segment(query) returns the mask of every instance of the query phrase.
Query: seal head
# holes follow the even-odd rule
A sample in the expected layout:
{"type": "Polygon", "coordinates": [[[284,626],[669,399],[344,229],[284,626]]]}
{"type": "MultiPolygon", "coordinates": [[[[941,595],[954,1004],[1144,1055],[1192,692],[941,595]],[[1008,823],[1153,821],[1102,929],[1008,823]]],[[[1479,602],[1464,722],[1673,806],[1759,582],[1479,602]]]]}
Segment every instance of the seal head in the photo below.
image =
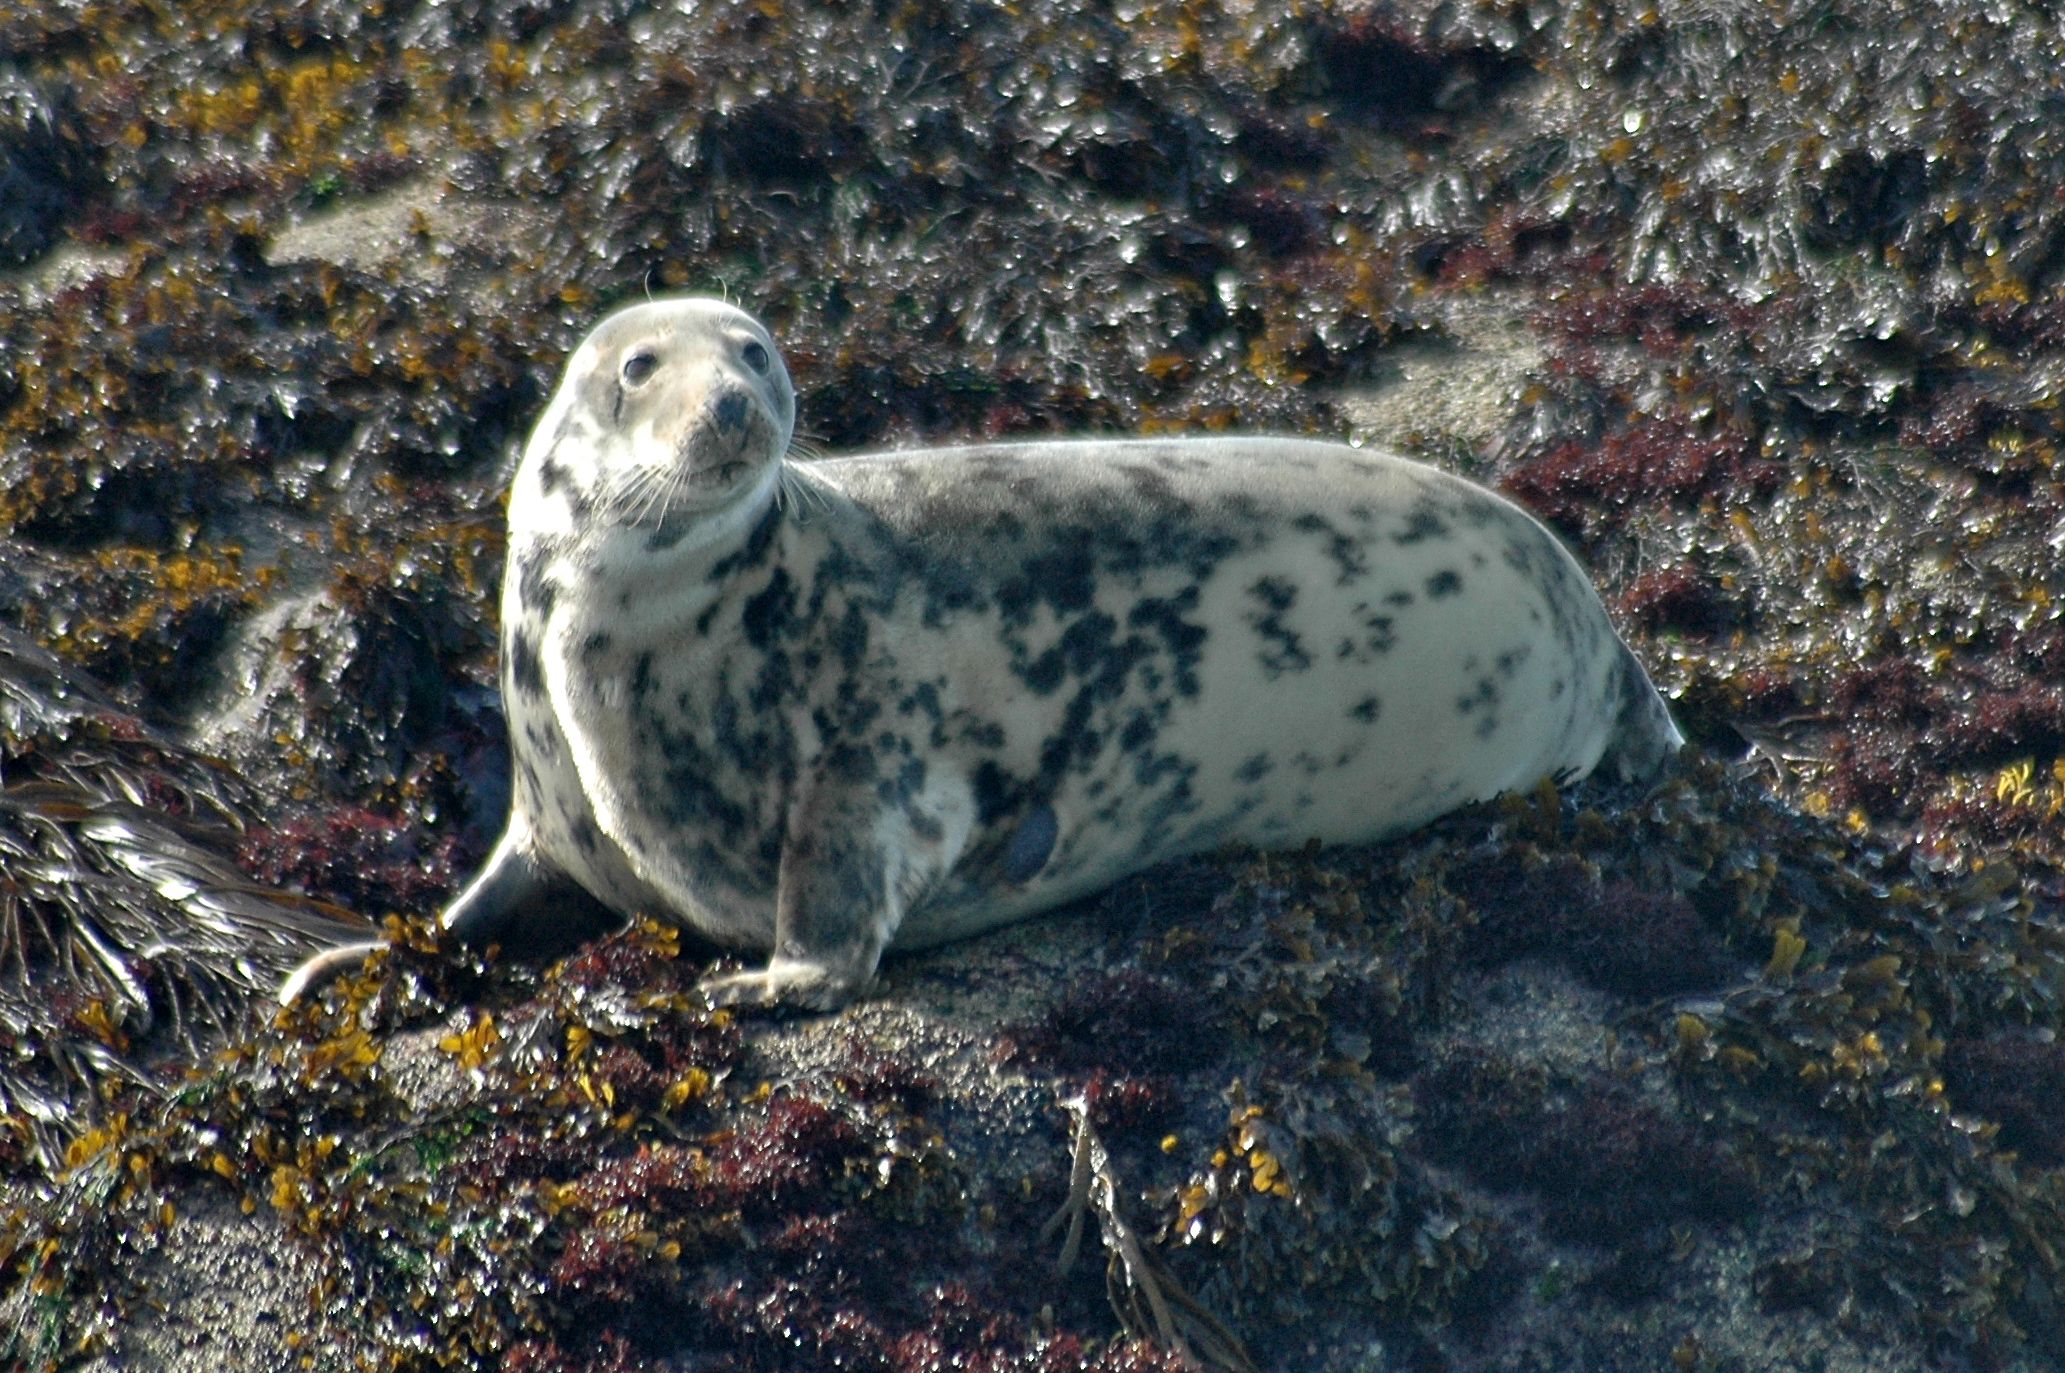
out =
{"type": "Polygon", "coordinates": [[[512,493],[524,512],[512,511],[512,529],[548,528],[585,538],[601,527],[650,529],[692,526],[725,505],[748,498],[773,478],[792,439],[796,401],[787,369],[766,328],[746,313],[716,300],[688,299],[633,305],[603,320],[568,360],[564,380],[530,441],[512,493]]]}

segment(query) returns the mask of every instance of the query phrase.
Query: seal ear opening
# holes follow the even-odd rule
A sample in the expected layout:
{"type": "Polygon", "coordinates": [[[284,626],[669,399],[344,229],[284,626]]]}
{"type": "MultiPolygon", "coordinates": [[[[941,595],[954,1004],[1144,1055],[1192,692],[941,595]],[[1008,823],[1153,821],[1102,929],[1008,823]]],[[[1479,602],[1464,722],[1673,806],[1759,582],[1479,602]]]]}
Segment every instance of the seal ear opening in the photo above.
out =
{"type": "Polygon", "coordinates": [[[552,958],[568,953],[587,941],[621,927],[625,917],[602,904],[565,873],[542,862],[505,837],[483,869],[444,912],[440,923],[463,943],[477,947],[498,943],[509,954],[529,959],[552,958]]]}

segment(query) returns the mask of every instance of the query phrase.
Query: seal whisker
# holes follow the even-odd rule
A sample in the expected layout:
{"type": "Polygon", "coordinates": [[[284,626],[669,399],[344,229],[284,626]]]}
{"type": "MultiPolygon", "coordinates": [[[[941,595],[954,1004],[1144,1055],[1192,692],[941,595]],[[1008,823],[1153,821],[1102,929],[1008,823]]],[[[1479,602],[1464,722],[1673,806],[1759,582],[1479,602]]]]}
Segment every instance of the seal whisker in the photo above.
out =
{"type": "Polygon", "coordinates": [[[829,508],[829,499],[809,478],[792,466],[784,462],[777,485],[777,498],[793,506],[795,517],[799,523],[805,522],[812,512],[822,513],[829,508]]]}
{"type": "Polygon", "coordinates": [[[642,467],[635,469],[618,494],[617,504],[629,524],[642,525],[648,521],[655,505],[661,505],[662,518],[665,512],[663,502],[669,475],[662,471],[642,467]]]}

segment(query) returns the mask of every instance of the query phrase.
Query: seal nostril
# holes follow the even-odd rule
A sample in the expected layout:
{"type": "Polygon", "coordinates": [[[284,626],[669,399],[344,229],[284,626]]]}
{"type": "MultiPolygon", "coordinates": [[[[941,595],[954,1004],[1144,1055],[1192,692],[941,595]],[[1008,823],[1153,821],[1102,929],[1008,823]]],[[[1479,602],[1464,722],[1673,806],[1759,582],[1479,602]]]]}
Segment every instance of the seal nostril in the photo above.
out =
{"type": "Polygon", "coordinates": [[[732,391],[724,394],[713,407],[713,419],[719,432],[729,434],[743,429],[747,422],[749,410],[749,400],[742,392],[732,391]]]}

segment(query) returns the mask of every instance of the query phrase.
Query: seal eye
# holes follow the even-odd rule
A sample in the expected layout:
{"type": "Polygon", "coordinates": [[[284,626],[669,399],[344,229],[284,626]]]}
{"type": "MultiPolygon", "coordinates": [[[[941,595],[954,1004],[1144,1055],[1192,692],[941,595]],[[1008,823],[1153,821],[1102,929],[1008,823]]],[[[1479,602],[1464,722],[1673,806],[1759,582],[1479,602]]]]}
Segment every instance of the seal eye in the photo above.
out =
{"type": "Polygon", "coordinates": [[[750,368],[760,375],[767,375],[770,365],[770,357],[767,349],[757,341],[751,341],[744,346],[741,352],[742,358],[750,368]]]}
{"type": "Polygon", "coordinates": [[[657,358],[649,352],[639,352],[626,359],[622,367],[622,378],[627,385],[636,386],[644,382],[653,373],[657,366],[657,358]]]}

